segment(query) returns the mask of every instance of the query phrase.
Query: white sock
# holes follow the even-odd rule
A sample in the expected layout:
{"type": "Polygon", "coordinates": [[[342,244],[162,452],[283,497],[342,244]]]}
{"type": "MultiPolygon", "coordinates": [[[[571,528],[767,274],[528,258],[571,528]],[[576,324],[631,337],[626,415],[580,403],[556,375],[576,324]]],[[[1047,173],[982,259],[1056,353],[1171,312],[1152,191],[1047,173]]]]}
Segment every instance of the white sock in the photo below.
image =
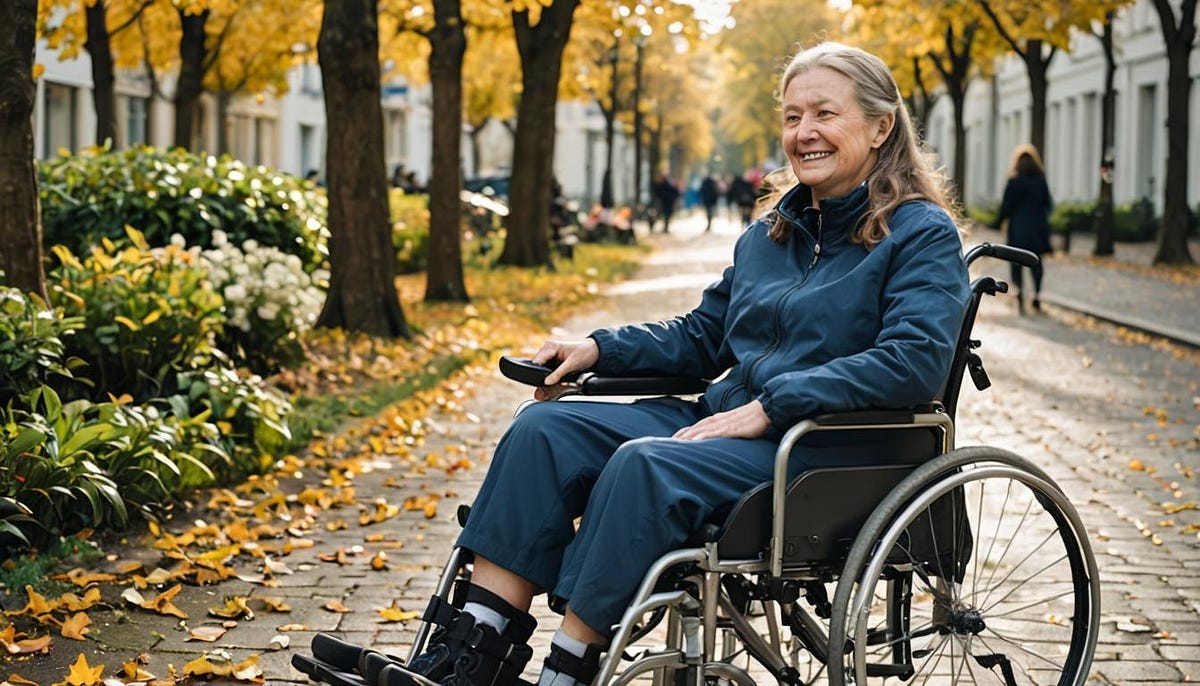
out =
{"type": "Polygon", "coordinates": [[[502,633],[507,626],[509,620],[495,610],[477,602],[467,602],[464,606],[463,611],[470,614],[475,618],[477,622],[486,624],[495,628],[498,632],[502,633]]]}
{"type": "MultiPolygon", "coordinates": [[[[581,658],[585,655],[588,645],[584,642],[568,635],[560,628],[553,637],[551,643],[569,653],[581,658]]],[[[544,666],[539,678],[538,686],[580,686],[574,677],[558,672],[548,667],[544,666]]]]}

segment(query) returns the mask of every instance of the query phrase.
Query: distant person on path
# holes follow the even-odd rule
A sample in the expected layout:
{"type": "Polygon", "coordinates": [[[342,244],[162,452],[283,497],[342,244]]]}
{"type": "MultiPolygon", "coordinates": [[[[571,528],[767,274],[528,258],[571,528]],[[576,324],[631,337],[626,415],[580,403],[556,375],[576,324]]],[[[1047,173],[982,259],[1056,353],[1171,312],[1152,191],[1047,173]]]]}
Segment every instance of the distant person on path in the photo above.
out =
{"type": "Polygon", "coordinates": [[[746,173],[735,178],[730,186],[729,193],[730,206],[735,205],[739,208],[741,222],[744,228],[749,225],[753,217],[753,212],[757,198],[757,190],[746,173]]]}
{"type": "Polygon", "coordinates": [[[661,172],[653,184],[652,190],[662,222],[663,232],[669,234],[669,224],[676,204],[681,194],[677,184],[666,172],[661,172]]]}
{"type": "Polygon", "coordinates": [[[716,210],[718,201],[721,194],[719,186],[721,181],[713,174],[707,174],[701,183],[699,191],[702,204],[703,204],[706,216],[706,224],[705,231],[710,233],[716,210]]]}
{"type": "MultiPolygon", "coordinates": [[[[1005,187],[999,212],[994,228],[1002,229],[1007,221],[1007,244],[1033,252],[1040,257],[1052,251],[1050,242],[1049,217],[1053,204],[1038,151],[1033,145],[1021,144],[1014,149],[1009,179],[1005,187]]],[[[1011,263],[1011,281],[1017,292],[1018,312],[1024,315],[1026,294],[1023,287],[1023,266],[1011,263]]],[[[1032,309],[1037,311],[1041,310],[1040,293],[1043,281],[1044,268],[1040,261],[1032,270],[1033,280],[1032,309]]]]}

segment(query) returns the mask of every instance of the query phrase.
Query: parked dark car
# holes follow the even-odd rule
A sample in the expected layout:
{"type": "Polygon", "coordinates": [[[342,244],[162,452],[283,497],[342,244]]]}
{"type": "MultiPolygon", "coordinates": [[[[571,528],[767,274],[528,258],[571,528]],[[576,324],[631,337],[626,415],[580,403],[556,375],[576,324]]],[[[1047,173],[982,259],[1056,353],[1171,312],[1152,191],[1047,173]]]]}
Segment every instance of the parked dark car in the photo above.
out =
{"type": "Polygon", "coordinates": [[[464,181],[464,190],[491,196],[506,200],[509,195],[509,188],[510,176],[483,176],[464,181]],[[485,192],[489,187],[492,193],[485,192]]]}

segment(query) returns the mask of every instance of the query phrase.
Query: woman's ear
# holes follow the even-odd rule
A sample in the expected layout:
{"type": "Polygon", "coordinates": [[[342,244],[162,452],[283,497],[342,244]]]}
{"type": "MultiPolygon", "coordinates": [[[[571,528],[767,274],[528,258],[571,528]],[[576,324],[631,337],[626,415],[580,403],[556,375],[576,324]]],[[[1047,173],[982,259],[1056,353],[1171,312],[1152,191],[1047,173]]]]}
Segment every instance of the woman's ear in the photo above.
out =
{"type": "Polygon", "coordinates": [[[879,118],[877,131],[872,141],[871,148],[878,149],[887,140],[895,124],[896,117],[894,113],[888,113],[879,118]]]}

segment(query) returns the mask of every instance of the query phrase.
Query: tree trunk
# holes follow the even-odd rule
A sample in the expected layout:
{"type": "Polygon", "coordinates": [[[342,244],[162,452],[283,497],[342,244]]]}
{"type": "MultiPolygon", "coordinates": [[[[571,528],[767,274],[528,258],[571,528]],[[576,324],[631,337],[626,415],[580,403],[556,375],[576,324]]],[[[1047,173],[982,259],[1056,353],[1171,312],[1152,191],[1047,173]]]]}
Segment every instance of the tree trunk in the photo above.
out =
{"type": "Polygon", "coordinates": [[[408,328],[394,284],[395,254],[391,239],[383,139],[377,0],[342,0],[326,3],[318,41],[318,59],[322,75],[328,136],[326,167],[329,210],[331,276],[327,299],[318,320],[318,326],[336,327],[383,336],[408,336],[408,328]]]}
{"type": "Polygon", "coordinates": [[[32,77],[36,28],[37,0],[8,0],[0,3],[0,24],[9,28],[0,32],[0,199],[0,271],[4,272],[0,283],[47,298],[42,267],[41,231],[38,206],[37,184],[34,165],[33,114],[35,87],[32,77]]]}
{"type": "MultiPolygon", "coordinates": [[[[220,155],[231,152],[230,145],[230,132],[229,109],[233,96],[231,92],[221,91],[216,94],[217,109],[216,113],[217,129],[216,154],[220,155]]],[[[256,164],[261,161],[254,160],[256,164]]]]}
{"type": "Polygon", "coordinates": [[[1101,134],[1100,148],[1101,154],[1099,191],[1094,221],[1095,243],[1094,252],[1095,256],[1108,256],[1114,254],[1114,216],[1113,183],[1115,171],[1113,158],[1115,139],[1115,109],[1116,95],[1114,85],[1116,68],[1113,41],[1112,21],[1115,13],[1110,11],[1106,16],[1103,28],[1103,34],[1097,37],[1102,43],[1105,60],[1105,87],[1102,101],[1101,134]]]}
{"type": "Polygon", "coordinates": [[[106,9],[104,0],[97,0],[92,6],[85,6],[86,32],[86,40],[84,46],[90,57],[93,86],[93,99],[96,117],[96,145],[103,146],[107,142],[115,150],[119,145],[117,138],[113,59],[106,18],[106,9]]]}
{"type": "Polygon", "coordinates": [[[464,280],[461,244],[461,201],[459,195],[462,188],[461,137],[463,110],[462,71],[466,42],[459,0],[440,0],[434,4],[435,25],[428,37],[431,46],[429,69],[432,94],[432,160],[429,187],[430,226],[427,259],[426,301],[468,301],[464,280]]]}
{"type": "Polygon", "coordinates": [[[210,13],[208,9],[194,15],[178,10],[182,28],[180,43],[180,66],[174,101],[175,115],[174,146],[186,148],[191,148],[196,106],[203,89],[204,61],[206,54],[206,34],[205,25],[210,13]]]}
{"type": "Polygon", "coordinates": [[[551,264],[549,218],[553,171],[557,94],[563,51],[569,37],[574,12],[580,0],[553,0],[552,4],[542,9],[540,20],[535,27],[531,25],[528,11],[514,11],[512,15],[522,67],[522,96],[519,105],[510,190],[510,213],[507,218],[507,238],[498,262],[502,264],[528,267],[551,264]]]}
{"type": "Polygon", "coordinates": [[[1048,86],[1047,71],[1049,63],[1056,51],[1052,49],[1049,58],[1042,60],[1042,40],[1027,40],[1025,51],[1022,55],[1026,68],[1031,98],[1031,142],[1042,157],[1043,165],[1047,163],[1048,155],[1045,145],[1045,136],[1048,86]]]}
{"type": "Polygon", "coordinates": [[[600,105],[605,121],[605,165],[602,180],[600,199],[601,207],[610,208],[615,204],[613,184],[613,164],[615,137],[615,123],[618,103],[619,87],[618,61],[620,41],[618,37],[612,48],[610,60],[611,71],[610,98],[608,106],[600,105]]]}
{"type": "Polygon", "coordinates": [[[965,116],[964,107],[969,71],[971,64],[972,46],[978,25],[968,25],[963,28],[962,37],[955,37],[954,26],[948,26],[944,33],[944,43],[946,51],[945,61],[936,52],[927,55],[941,75],[948,94],[952,102],[954,113],[954,130],[955,142],[953,175],[954,191],[958,200],[965,204],[966,137],[964,120],[965,116]]]}
{"type": "Polygon", "coordinates": [[[1183,0],[1180,7],[1181,17],[1177,26],[1173,10],[1167,0],[1153,0],[1158,12],[1167,48],[1168,66],[1167,89],[1167,122],[1168,136],[1163,212],[1154,260],[1154,264],[1189,264],[1193,262],[1187,240],[1190,209],[1187,203],[1188,176],[1189,172],[1187,164],[1189,133],[1188,129],[1190,80],[1189,71],[1190,54],[1196,31],[1195,21],[1197,0],[1183,0]]]}

